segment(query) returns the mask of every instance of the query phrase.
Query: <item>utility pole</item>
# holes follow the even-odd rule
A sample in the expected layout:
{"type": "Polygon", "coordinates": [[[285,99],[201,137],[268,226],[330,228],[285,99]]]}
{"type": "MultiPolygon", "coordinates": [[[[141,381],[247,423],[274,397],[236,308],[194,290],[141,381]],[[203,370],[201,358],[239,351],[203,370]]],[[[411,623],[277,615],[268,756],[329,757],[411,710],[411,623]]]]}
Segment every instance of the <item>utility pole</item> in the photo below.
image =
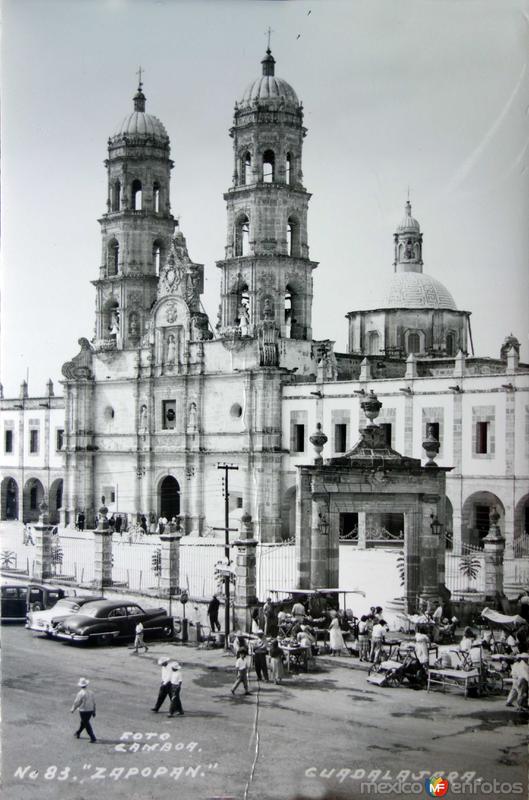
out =
{"type": "MultiPolygon", "coordinates": [[[[230,551],[229,532],[238,530],[229,528],[229,483],[228,479],[230,470],[239,470],[238,466],[231,464],[218,464],[217,468],[224,471],[223,483],[225,506],[225,524],[224,528],[214,528],[214,530],[224,530],[225,534],[225,553],[228,569],[230,562],[230,551]]],[[[225,600],[225,648],[228,649],[228,638],[230,630],[230,573],[229,568],[224,576],[225,600]]]]}

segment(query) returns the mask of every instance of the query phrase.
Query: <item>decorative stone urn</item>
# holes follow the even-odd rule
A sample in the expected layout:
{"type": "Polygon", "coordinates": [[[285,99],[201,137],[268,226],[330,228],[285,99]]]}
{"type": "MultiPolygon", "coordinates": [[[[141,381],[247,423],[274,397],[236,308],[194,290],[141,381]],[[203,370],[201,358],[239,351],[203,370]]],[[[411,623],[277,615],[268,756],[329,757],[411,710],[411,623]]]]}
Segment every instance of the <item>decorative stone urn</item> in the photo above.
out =
{"type": "Polygon", "coordinates": [[[424,467],[436,467],[438,466],[433,459],[439,454],[440,444],[433,434],[433,429],[431,425],[427,425],[427,435],[422,444],[422,446],[426,453],[428,460],[424,467]]]}
{"type": "Polygon", "coordinates": [[[378,399],[373,390],[370,390],[370,392],[360,405],[365,415],[369,419],[370,424],[374,424],[373,420],[378,417],[382,404],[378,399]]]}
{"type": "Polygon", "coordinates": [[[316,456],[314,460],[314,464],[323,464],[323,458],[321,457],[321,453],[325,444],[328,440],[328,437],[323,433],[321,423],[317,423],[316,430],[309,438],[309,440],[313,446],[316,453],[316,456]]]}

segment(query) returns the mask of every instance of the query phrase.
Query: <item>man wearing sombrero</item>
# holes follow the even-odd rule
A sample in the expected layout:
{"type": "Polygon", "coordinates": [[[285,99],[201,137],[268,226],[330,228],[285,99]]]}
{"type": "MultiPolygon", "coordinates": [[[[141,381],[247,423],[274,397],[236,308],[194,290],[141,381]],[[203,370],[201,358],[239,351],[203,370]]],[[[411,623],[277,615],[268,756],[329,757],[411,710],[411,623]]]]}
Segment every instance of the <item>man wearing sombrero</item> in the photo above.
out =
{"type": "Polygon", "coordinates": [[[82,731],[86,730],[93,744],[97,741],[96,737],[91,725],[90,720],[93,715],[94,719],[96,715],[96,709],[95,696],[93,690],[87,689],[89,682],[86,678],[81,677],[78,683],[80,690],[75,699],[71,711],[72,714],[78,708],[80,715],[80,725],[78,729],[74,734],[79,740],[82,731]]]}

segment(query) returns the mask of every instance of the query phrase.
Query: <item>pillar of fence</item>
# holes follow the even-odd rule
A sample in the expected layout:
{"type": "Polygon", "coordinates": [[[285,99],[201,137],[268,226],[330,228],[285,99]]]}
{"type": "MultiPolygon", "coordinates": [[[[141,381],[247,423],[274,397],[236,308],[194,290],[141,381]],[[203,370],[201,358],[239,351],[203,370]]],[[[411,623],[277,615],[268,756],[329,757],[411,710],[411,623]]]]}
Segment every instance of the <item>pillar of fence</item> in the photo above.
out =
{"type": "Polygon", "coordinates": [[[110,531],[107,516],[108,509],[105,505],[103,497],[103,503],[99,510],[99,519],[97,528],[94,532],[94,568],[95,576],[94,583],[97,588],[102,589],[112,585],[112,531],[110,531]]]}
{"type": "Polygon", "coordinates": [[[53,526],[49,524],[48,511],[48,506],[44,500],[40,505],[40,511],[38,523],[32,526],[35,533],[35,558],[33,574],[33,578],[40,582],[48,580],[52,575],[52,538],[51,533],[53,526]]]}
{"type": "Polygon", "coordinates": [[[179,592],[180,576],[180,540],[183,535],[179,525],[169,524],[169,533],[160,535],[161,548],[160,559],[160,595],[168,597],[179,592]]]}
{"type": "Polygon", "coordinates": [[[485,580],[485,594],[486,600],[492,600],[503,594],[504,573],[504,560],[505,540],[501,533],[498,523],[500,515],[494,506],[490,513],[490,519],[489,532],[483,540],[484,554],[485,580]]]}
{"type": "Polygon", "coordinates": [[[235,566],[235,593],[233,611],[233,620],[234,630],[251,631],[251,610],[257,602],[256,589],[256,547],[258,543],[253,537],[253,523],[250,515],[243,515],[241,519],[240,538],[234,541],[233,545],[237,548],[235,566]]]}

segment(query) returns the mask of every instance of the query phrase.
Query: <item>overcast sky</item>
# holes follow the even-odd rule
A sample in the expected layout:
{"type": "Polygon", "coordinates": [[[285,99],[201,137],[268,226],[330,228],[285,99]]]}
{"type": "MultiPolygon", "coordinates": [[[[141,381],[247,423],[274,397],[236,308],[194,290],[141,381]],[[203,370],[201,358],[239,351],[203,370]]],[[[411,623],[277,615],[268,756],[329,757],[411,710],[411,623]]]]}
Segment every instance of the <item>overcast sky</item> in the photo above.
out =
{"type": "Polygon", "coordinates": [[[15,395],[29,368],[30,394],[42,394],[47,377],[59,380],[61,364],[77,353],[79,336],[93,337],[95,292],[89,281],[97,278],[101,255],[98,219],[106,209],[105,157],[108,138],[131,110],[139,63],[143,66],[147,111],[161,118],[169,134],[175,166],[172,175],[172,211],[180,218],[192,260],[206,264],[205,306],[214,325],[219,299],[219,275],[214,262],[224,256],[226,213],[222,196],[233,176],[232,142],[228,135],[235,101],[260,71],[270,25],[277,74],[291,83],[304,105],[307,132],[303,167],[305,186],[313,193],[309,213],[310,258],[320,262],[314,281],[313,329],[315,338],[335,338],[337,351],[345,351],[347,311],[382,305],[392,271],[393,233],[402,216],[409,185],[413,210],[424,234],[424,271],[446,284],[460,309],[470,310],[476,353],[497,357],[504,336],[512,331],[522,340],[522,357],[529,360],[529,184],[528,103],[529,3],[524,0],[266,0],[210,0],[2,0],[2,378],[6,397],[15,395]]]}

